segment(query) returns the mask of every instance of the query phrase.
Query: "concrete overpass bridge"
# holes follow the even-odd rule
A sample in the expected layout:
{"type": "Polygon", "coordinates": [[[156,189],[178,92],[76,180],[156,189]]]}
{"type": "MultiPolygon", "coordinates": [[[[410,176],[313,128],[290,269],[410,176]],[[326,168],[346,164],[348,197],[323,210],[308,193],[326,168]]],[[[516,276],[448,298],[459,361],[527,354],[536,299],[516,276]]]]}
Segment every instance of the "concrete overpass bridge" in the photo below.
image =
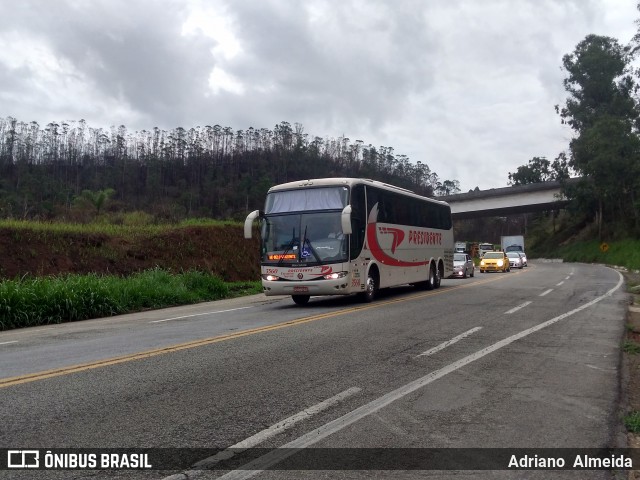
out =
{"type": "MultiPolygon", "coordinates": [[[[450,204],[453,218],[458,219],[500,216],[523,213],[545,211],[562,208],[568,201],[561,196],[561,187],[559,182],[554,181],[500,188],[436,197],[439,200],[443,200],[450,204]]],[[[580,179],[575,178],[568,181],[572,183],[580,179]]]]}

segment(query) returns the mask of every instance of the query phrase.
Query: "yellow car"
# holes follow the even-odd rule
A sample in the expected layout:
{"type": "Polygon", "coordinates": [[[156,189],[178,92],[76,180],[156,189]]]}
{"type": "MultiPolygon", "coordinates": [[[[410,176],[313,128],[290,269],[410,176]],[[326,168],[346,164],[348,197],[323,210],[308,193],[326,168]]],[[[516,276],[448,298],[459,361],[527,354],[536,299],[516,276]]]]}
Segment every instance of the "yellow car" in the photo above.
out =
{"type": "Polygon", "coordinates": [[[492,252],[486,252],[482,258],[480,262],[480,273],[483,273],[493,271],[510,272],[510,264],[509,259],[505,253],[501,251],[494,251],[492,252]]]}

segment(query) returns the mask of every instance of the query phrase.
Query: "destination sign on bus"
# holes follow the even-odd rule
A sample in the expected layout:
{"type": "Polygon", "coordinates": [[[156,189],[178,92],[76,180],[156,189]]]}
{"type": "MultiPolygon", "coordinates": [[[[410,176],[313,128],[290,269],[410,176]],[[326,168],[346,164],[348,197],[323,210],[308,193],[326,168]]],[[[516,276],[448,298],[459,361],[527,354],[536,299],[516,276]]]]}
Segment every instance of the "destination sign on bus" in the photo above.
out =
{"type": "Polygon", "coordinates": [[[268,256],[269,260],[296,260],[297,258],[296,254],[269,254],[268,256]]]}

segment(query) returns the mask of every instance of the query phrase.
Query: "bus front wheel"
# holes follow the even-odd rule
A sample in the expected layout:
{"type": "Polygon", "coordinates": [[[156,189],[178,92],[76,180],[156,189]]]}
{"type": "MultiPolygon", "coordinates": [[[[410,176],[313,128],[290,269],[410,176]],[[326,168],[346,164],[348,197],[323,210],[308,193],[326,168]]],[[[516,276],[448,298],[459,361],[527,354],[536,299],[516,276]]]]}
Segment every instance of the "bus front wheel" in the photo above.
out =
{"type": "Polygon", "coordinates": [[[377,291],[377,279],[374,273],[370,271],[367,277],[366,287],[365,291],[360,294],[362,299],[365,303],[369,303],[373,301],[376,295],[377,291]]]}
{"type": "Polygon", "coordinates": [[[309,302],[310,296],[311,295],[292,295],[292,298],[294,302],[298,305],[305,305],[309,302]]]}

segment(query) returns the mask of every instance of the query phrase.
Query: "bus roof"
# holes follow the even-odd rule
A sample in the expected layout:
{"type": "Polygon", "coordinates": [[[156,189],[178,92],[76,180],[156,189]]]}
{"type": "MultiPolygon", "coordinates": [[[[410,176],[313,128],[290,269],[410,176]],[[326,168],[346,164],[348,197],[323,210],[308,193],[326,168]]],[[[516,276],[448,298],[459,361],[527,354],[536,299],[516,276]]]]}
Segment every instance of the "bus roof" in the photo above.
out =
{"type": "Polygon", "coordinates": [[[417,194],[410,190],[374,180],[362,178],[336,177],[338,178],[325,178],[301,180],[286,183],[273,186],[268,190],[268,193],[277,191],[297,189],[304,187],[344,186],[350,187],[359,184],[370,185],[375,187],[408,195],[438,203],[448,205],[446,202],[417,194]]]}

